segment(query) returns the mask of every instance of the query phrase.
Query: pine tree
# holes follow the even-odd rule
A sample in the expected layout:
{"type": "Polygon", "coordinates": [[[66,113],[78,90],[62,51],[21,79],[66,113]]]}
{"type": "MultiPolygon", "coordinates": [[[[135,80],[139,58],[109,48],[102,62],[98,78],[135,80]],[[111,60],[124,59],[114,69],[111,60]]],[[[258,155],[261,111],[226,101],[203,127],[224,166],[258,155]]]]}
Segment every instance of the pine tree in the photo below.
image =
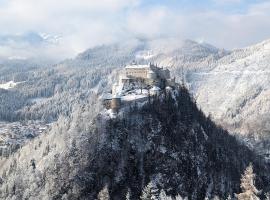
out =
{"type": "Polygon", "coordinates": [[[151,181],[150,181],[147,186],[146,185],[142,192],[141,199],[142,200],[156,200],[160,199],[158,197],[159,195],[158,190],[155,184],[151,181]]]}
{"type": "Polygon", "coordinates": [[[265,195],[265,200],[270,200],[270,193],[266,192],[268,193],[265,193],[264,197],[265,195]]]}
{"type": "Polygon", "coordinates": [[[256,188],[254,184],[255,176],[256,176],[253,171],[253,167],[251,163],[246,169],[243,175],[242,176],[241,180],[241,184],[240,186],[242,190],[242,193],[238,194],[237,195],[237,199],[240,200],[259,200],[259,197],[257,196],[259,193],[258,189],[256,188]]]}
{"type": "Polygon", "coordinates": [[[129,188],[126,195],[126,200],[130,200],[131,196],[131,193],[129,188]]]}
{"type": "Polygon", "coordinates": [[[215,195],[213,199],[214,200],[220,200],[220,198],[219,197],[215,195]]]}
{"type": "Polygon", "coordinates": [[[187,196],[186,198],[184,198],[180,195],[178,194],[175,198],[175,200],[187,200],[187,196]]]}
{"type": "Polygon", "coordinates": [[[98,196],[98,200],[110,200],[109,191],[108,190],[108,186],[107,185],[99,192],[98,196]]]}
{"type": "Polygon", "coordinates": [[[162,189],[159,195],[159,200],[168,200],[168,198],[165,191],[162,189]]]}

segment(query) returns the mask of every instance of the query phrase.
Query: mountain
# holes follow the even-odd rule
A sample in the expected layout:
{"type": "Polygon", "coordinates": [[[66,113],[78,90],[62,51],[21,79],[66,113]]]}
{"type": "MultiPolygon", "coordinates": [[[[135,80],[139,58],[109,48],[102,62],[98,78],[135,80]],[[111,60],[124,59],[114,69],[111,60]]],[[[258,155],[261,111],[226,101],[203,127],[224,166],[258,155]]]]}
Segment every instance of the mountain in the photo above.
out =
{"type": "Polygon", "coordinates": [[[153,97],[146,101],[142,107],[135,103],[130,105],[128,109],[120,117],[113,119],[109,117],[96,99],[92,99],[75,109],[69,118],[61,117],[46,134],[41,135],[21,149],[11,158],[1,163],[1,199],[95,199],[98,193],[104,186],[108,186],[111,199],[123,199],[127,192],[130,191],[131,199],[138,199],[144,186],[151,181],[156,183],[158,190],[162,189],[171,195],[181,194],[192,199],[202,199],[206,196],[211,197],[216,196],[225,197],[239,191],[239,185],[240,175],[251,161],[257,174],[256,183],[258,188],[268,191],[267,185],[269,178],[268,168],[260,158],[245,146],[239,143],[236,139],[221,128],[217,126],[198,109],[186,89],[182,87],[174,91],[162,93],[160,97],[153,97]]]}
{"type": "MultiPolygon", "coordinates": [[[[106,145],[107,130],[102,128],[107,127],[108,121],[100,121],[96,117],[100,112],[102,108],[98,100],[101,95],[111,90],[111,85],[116,80],[118,72],[127,64],[135,60],[141,63],[153,62],[161,66],[168,66],[178,82],[184,80],[198,105],[207,116],[211,112],[209,119],[205,118],[193,105],[192,101],[188,104],[195,109],[185,112],[187,118],[192,113],[194,125],[190,126],[179,120],[174,126],[188,126],[187,132],[182,132],[181,129],[166,127],[179,135],[191,134],[189,138],[182,138],[187,143],[180,147],[166,141],[169,153],[180,152],[186,149],[188,158],[197,158],[194,152],[202,156],[203,160],[183,159],[181,164],[176,160],[172,164],[186,178],[185,169],[191,169],[195,171],[194,166],[198,166],[197,176],[201,171],[202,179],[201,184],[196,188],[194,182],[188,183],[182,182],[178,178],[169,183],[173,185],[172,189],[164,187],[168,192],[174,194],[178,192],[183,195],[200,195],[194,191],[202,191],[208,185],[211,195],[218,194],[222,196],[239,190],[239,178],[245,166],[250,162],[254,163],[254,168],[258,176],[258,188],[268,190],[264,185],[268,177],[262,173],[268,172],[264,167],[263,160],[257,161],[251,149],[267,157],[269,144],[268,133],[268,73],[269,53],[269,40],[254,46],[230,51],[216,48],[208,44],[172,39],[140,40],[118,44],[101,46],[87,50],[76,57],[54,65],[29,64],[28,60],[8,60],[0,64],[0,84],[5,84],[12,81],[17,84],[12,88],[0,90],[0,119],[4,124],[12,127],[13,123],[46,124],[50,127],[43,133],[32,139],[27,140],[24,145],[16,147],[15,152],[0,160],[1,190],[1,198],[11,199],[14,195],[19,199],[45,199],[50,195],[56,199],[65,198],[72,192],[67,192],[72,188],[73,193],[86,197],[99,191],[104,185],[104,181],[92,174],[107,175],[119,178],[114,172],[128,172],[124,170],[107,171],[101,160],[106,161],[106,153],[108,149],[106,145]],[[214,171],[219,168],[221,158],[228,165],[233,166],[227,171],[214,171]],[[221,128],[215,125],[210,118],[223,127],[229,129],[231,134],[238,137],[238,141],[221,128]],[[101,181],[97,186],[90,185],[97,179],[101,181]],[[210,164],[204,161],[209,157],[217,160],[211,160],[210,164]],[[203,130],[210,139],[206,140],[203,130]],[[197,135],[201,142],[195,142],[197,135]],[[91,164],[96,164],[97,168],[93,169],[91,164]],[[219,182],[225,181],[225,184],[213,184],[219,182]],[[212,132],[204,126],[212,127],[212,132]],[[199,115],[194,118],[193,113],[199,115]],[[188,146],[195,148],[189,150],[188,146]],[[102,168],[101,172],[96,169],[102,168]],[[197,143],[201,148],[197,148],[197,143]],[[243,144],[248,145],[248,149],[243,144]]],[[[158,170],[147,174],[143,183],[136,183],[138,187],[142,187],[155,176],[158,170]]],[[[139,163],[140,159],[138,153],[146,151],[135,149],[134,155],[128,154],[134,161],[139,163]]],[[[126,117],[136,117],[140,123],[142,117],[146,117],[145,113],[136,111],[134,115],[130,114],[126,117]]],[[[120,133],[119,129],[131,128],[120,126],[124,121],[114,122],[116,134],[120,133]]],[[[163,124],[166,120],[158,118],[157,113],[150,113],[152,118],[163,124]]],[[[155,141],[153,137],[149,135],[150,141],[154,140],[154,147],[146,140],[142,140],[156,152],[155,141]]],[[[113,190],[119,188],[124,194],[127,188],[118,186],[123,182],[116,182],[117,188],[109,188],[113,190]]],[[[151,148],[147,158],[157,157],[151,148]]],[[[157,160],[156,164],[169,168],[162,160],[157,160]]],[[[164,155],[158,151],[164,160],[170,162],[170,157],[164,155]]],[[[128,185],[131,179],[119,179],[128,185]]],[[[130,178],[143,181],[136,174],[130,178]]],[[[110,153],[124,153],[115,150],[110,153]]],[[[141,189],[133,190],[138,194],[141,189]]],[[[169,170],[168,177],[173,177],[169,170]]],[[[128,162],[124,159],[123,166],[128,162]]],[[[168,140],[175,139],[168,136],[168,140]]],[[[113,167],[120,167],[116,163],[113,167]]],[[[146,119],[143,123],[150,122],[146,119]]]]}
{"type": "Polygon", "coordinates": [[[58,62],[66,57],[68,53],[63,48],[61,43],[62,39],[60,36],[43,33],[39,33],[31,31],[19,34],[0,34],[0,60],[24,60],[35,59],[41,62],[49,62],[47,61],[53,62],[57,61],[58,62]]]}
{"type": "Polygon", "coordinates": [[[59,36],[55,36],[44,33],[30,32],[26,32],[26,33],[14,35],[1,35],[0,38],[0,46],[16,45],[25,44],[32,45],[32,46],[45,44],[56,44],[59,42],[60,38],[59,36]]]}
{"type": "Polygon", "coordinates": [[[243,145],[239,144],[236,139],[221,128],[217,126],[198,109],[186,89],[184,87],[171,91],[165,91],[158,97],[151,98],[143,105],[131,103],[128,110],[115,119],[108,119],[106,113],[100,114],[96,120],[98,129],[96,133],[101,134],[101,145],[95,153],[97,156],[90,161],[88,166],[83,170],[92,175],[88,183],[87,180],[86,188],[81,191],[80,199],[95,199],[96,191],[100,190],[108,184],[110,193],[112,199],[124,199],[128,190],[131,195],[131,199],[139,199],[143,187],[150,182],[154,182],[158,189],[163,189],[169,194],[174,196],[178,194],[182,196],[186,196],[190,199],[198,199],[212,198],[216,195],[225,198],[229,195],[233,196],[234,194],[239,192],[239,182],[241,173],[249,162],[255,163],[258,175],[256,183],[263,189],[267,185],[268,179],[266,174],[267,168],[253,152],[243,145]]]}

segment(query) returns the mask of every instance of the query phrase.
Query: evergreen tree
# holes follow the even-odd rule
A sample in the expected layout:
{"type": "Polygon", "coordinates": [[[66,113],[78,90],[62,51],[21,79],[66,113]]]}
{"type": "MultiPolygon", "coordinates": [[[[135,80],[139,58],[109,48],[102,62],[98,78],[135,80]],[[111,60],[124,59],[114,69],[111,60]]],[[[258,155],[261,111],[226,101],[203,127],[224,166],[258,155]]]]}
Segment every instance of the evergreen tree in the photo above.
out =
{"type": "Polygon", "coordinates": [[[158,197],[159,195],[158,190],[155,184],[151,181],[150,181],[147,186],[146,185],[142,192],[141,199],[142,200],[156,200],[160,199],[158,197]]]}
{"type": "Polygon", "coordinates": [[[98,200],[110,200],[109,191],[108,190],[108,186],[107,185],[99,192],[98,196],[98,200]]]}
{"type": "Polygon", "coordinates": [[[162,189],[160,192],[159,196],[159,200],[171,200],[171,197],[167,196],[166,192],[164,192],[166,191],[162,189]]]}
{"type": "Polygon", "coordinates": [[[177,195],[175,198],[175,200],[188,200],[186,196],[184,199],[181,195],[177,195]]]}
{"type": "Polygon", "coordinates": [[[254,183],[255,177],[256,176],[253,171],[253,167],[251,163],[246,169],[243,175],[242,176],[241,181],[241,185],[242,193],[238,194],[237,195],[237,199],[240,200],[259,200],[259,198],[257,195],[259,194],[259,190],[255,187],[254,183]]]}
{"type": "Polygon", "coordinates": [[[130,200],[131,196],[131,193],[129,188],[126,195],[126,200],[130,200]]]}
{"type": "Polygon", "coordinates": [[[266,193],[265,193],[264,197],[265,195],[265,200],[270,200],[270,193],[268,192],[266,193]]]}

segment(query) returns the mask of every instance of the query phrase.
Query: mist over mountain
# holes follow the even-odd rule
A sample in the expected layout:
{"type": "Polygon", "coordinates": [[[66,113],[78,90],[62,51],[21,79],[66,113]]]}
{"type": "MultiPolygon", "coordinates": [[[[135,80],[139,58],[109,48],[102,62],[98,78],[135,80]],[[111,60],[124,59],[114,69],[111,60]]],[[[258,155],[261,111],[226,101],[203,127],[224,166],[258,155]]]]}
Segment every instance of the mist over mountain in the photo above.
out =
{"type": "Polygon", "coordinates": [[[58,62],[72,55],[64,46],[62,41],[62,37],[58,35],[49,34],[45,33],[40,33],[33,31],[26,32],[15,34],[0,34],[0,60],[39,60],[41,64],[41,62],[48,62],[52,63],[54,62],[58,62]]]}

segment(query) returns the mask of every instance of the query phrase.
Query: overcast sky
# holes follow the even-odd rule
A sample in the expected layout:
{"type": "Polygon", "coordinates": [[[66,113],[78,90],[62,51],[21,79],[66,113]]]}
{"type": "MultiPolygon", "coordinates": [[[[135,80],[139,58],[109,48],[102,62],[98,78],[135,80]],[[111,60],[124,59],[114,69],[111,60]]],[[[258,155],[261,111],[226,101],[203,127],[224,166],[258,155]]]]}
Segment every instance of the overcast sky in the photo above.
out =
{"type": "MultiPolygon", "coordinates": [[[[0,36],[15,35],[24,34],[28,32],[46,33],[54,35],[58,35],[62,38],[59,44],[49,48],[55,49],[49,52],[60,53],[66,56],[72,56],[90,47],[101,44],[121,41],[136,37],[150,38],[167,37],[177,37],[183,39],[190,39],[210,43],[216,46],[229,49],[247,46],[270,38],[270,0],[260,0],[149,0],[0,0],[0,23],[1,31],[0,36]]],[[[19,53],[13,49],[17,48],[15,43],[11,48],[0,44],[0,55],[8,52],[9,55],[19,53]]],[[[32,49],[31,45],[22,47],[32,49]]],[[[23,51],[20,45],[20,51],[23,51]]]]}

